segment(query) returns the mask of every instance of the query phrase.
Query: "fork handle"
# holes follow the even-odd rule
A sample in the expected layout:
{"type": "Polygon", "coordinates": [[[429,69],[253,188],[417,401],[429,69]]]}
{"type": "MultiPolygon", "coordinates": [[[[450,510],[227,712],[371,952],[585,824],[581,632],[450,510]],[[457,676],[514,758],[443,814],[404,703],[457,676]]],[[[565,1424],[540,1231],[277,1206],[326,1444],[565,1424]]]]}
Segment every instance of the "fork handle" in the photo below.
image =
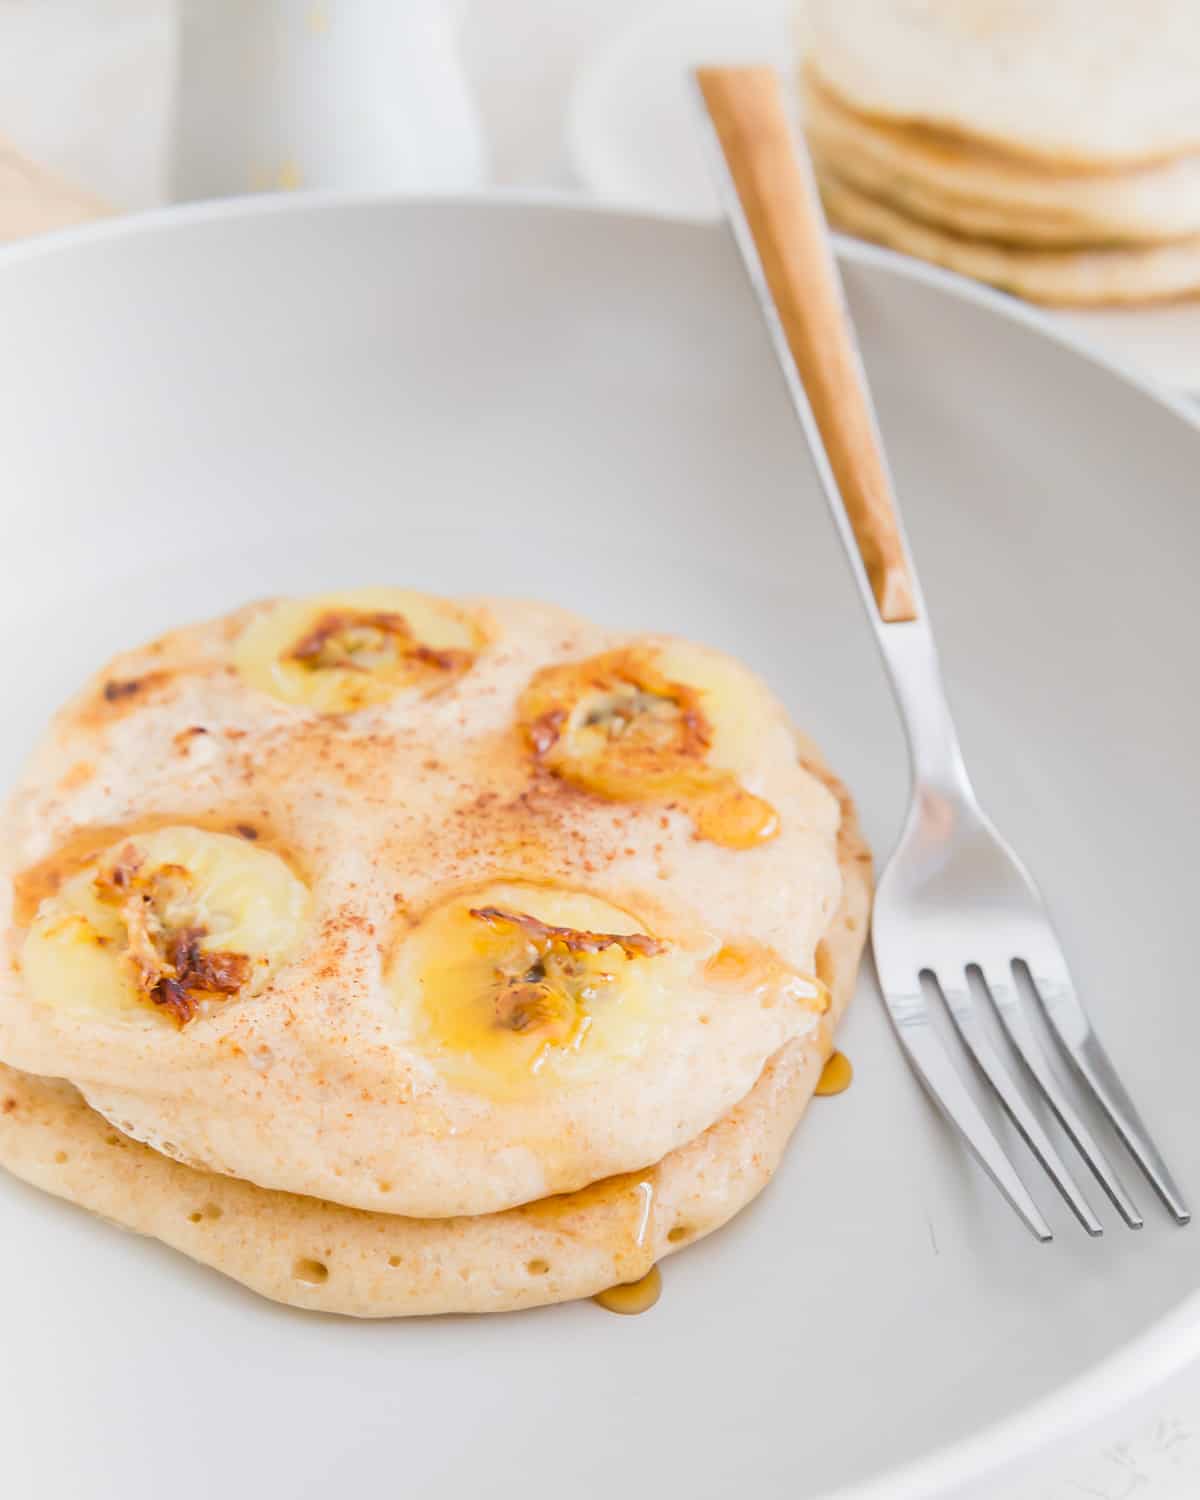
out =
{"type": "Polygon", "coordinates": [[[776,71],[768,67],[705,67],[696,70],[696,79],[736,192],[787,342],[808,399],[860,555],[880,620],[890,623],[917,619],[915,590],[882,447],[807,151],[793,136],[776,71]]]}

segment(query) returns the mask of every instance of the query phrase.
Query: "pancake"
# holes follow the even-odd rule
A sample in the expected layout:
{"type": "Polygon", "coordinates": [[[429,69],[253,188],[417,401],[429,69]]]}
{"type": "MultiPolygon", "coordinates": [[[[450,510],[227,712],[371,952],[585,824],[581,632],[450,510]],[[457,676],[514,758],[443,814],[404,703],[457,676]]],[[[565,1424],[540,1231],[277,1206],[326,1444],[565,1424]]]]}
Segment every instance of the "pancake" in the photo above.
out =
{"type": "Polygon", "coordinates": [[[836,799],[795,757],[791,726],[763,684],[727,656],[673,639],[609,632],[548,606],[500,600],[450,600],[381,590],[259,605],[173,634],[111,662],[57,718],[8,806],[2,830],[0,1060],[25,1073],[67,1079],[120,1130],[191,1166],[356,1208],[426,1218],[490,1214],[656,1163],[730,1113],[781,1047],[817,1036],[829,1000],[818,978],[818,946],[840,900],[836,799]]]}
{"type": "Polygon", "coordinates": [[[1110,172],[1072,172],[1017,158],[960,137],[920,128],[898,126],[854,113],[807,74],[803,77],[805,130],[816,161],[858,191],[914,218],[934,223],[956,234],[1028,246],[1077,246],[1081,244],[1157,242],[1200,234],[1200,155],[1189,155],[1146,167],[1110,172]]]}
{"type": "Polygon", "coordinates": [[[836,228],[995,286],[1035,302],[1056,306],[1082,306],[1149,303],[1184,297],[1200,291],[1200,235],[1153,245],[1121,245],[1095,248],[1037,249],[963,237],[904,213],[862,193],[827,170],[818,172],[822,200],[830,222],[836,228]]]}
{"type": "Polygon", "coordinates": [[[277,1301],[303,1308],[367,1317],[507,1310],[584,1297],[644,1275],[651,1265],[721,1226],[767,1184],[809,1099],[854,984],[869,917],[870,859],[848,798],[805,741],[803,759],[839,794],[843,811],[837,846],[843,878],[839,908],[824,938],[832,1005],[821,1026],[809,1036],[787,1043],[769,1062],[750,1092],[724,1119],[647,1171],[602,1182],[569,1195],[481,1217],[423,1220],[366,1212],[279,1192],[184,1166],[117,1133],[70,1085],[0,1068],[0,1164],[22,1179],[138,1232],[150,1235],[277,1301]]]}
{"type": "Polygon", "coordinates": [[[1115,170],[1200,151],[1200,9],[1190,0],[1143,0],[1137,5],[1100,5],[1088,0],[806,0],[811,63],[823,84],[855,112],[897,124],[921,124],[1066,170],[1115,170]]]}

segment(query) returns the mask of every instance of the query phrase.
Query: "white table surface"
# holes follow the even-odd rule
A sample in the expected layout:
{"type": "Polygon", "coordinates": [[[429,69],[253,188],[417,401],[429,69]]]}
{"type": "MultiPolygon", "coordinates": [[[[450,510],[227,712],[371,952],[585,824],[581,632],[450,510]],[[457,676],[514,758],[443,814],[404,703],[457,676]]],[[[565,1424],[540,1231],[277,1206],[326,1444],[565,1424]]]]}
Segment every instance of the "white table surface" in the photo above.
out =
{"type": "MultiPolygon", "coordinates": [[[[166,192],[171,68],[169,59],[176,0],[45,0],[46,13],[53,13],[61,44],[39,48],[47,74],[22,64],[20,98],[13,93],[15,73],[0,93],[0,132],[81,182],[132,208],[161,200],[166,192]],[[113,120],[107,134],[95,129],[95,116],[72,123],[54,103],[66,67],[73,80],[86,79],[91,60],[118,32],[141,75],[137,114],[120,114],[130,77],[126,63],[107,95],[70,85],[78,114],[86,105],[113,120]],[[112,19],[107,33],[98,13],[112,19]]],[[[459,19],[460,56],[481,117],[492,181],[509,186],[575,188],[564,144],[564,119],[574,77],[593,52],[642,10],[641,0],[446,0],[459,19]]],[[[1077,1437],[993,1484],[971,1490],[971,1500],[1191,1500],[1200,1494],[1200,1369],[1199,1365],[1102,1426],[1077,1437]]],[[[17,8],[0,5],[0,53],[17,8]]],[[[322,0],[326,10],[355,0],[322,0]]]]}

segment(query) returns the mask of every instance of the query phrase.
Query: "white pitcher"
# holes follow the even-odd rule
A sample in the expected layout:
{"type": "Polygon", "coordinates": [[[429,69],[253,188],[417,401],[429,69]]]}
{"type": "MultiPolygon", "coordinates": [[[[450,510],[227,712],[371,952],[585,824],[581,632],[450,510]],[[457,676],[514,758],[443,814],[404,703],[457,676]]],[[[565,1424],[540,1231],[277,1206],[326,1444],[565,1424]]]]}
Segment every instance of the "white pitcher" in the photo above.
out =
{"type": "Polygon", "coordinates": [[[485,169],[480,128],[457,56],[452,9],[446,0],[180,0],[179,47],[173,147],[172,195],[180,199],[288,189],[453,190],[478,186],[485,169]]]}

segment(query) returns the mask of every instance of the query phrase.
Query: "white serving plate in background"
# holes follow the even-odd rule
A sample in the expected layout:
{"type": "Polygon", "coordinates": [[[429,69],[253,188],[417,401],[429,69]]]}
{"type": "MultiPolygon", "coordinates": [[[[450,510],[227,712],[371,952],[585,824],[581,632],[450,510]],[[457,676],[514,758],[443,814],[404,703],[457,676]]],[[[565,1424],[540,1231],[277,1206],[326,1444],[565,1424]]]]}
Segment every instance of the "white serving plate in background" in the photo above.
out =
{"type": "MultiPolygon", "coordinates": [[[[720,211],[702,146],[686,78],[691,67],[703,62],[766,62],[793,76],[803,37],[803,0],[664,0],[618,34],[582,70],[571,99],[567,124],[568,147],[576,171],[586,188],[610,206],[701,219],[717,218],[720,211]]],[[[1168,386],[1200,394],[1200,298],[1196,299],[1141,308],[1060,309],[1047,314],[1061,327],[1168,386]]]]}
{"type": "MultiPolygon", "coordinates": [[[[732,245],[721,228],[541,204],[293,199],[181,211],[67,235],[0,254],[0,451],[4,456],[1,628],[9,649],[0,779],[7,783],[50,709],[118,646],[260,594],[371,582],[546,596],[616,625],[674,629],[734,650],[763,672],[851,785],[881,855],[897,831],[907,795],[904,747],[873,645],[732,245]]],[[[543,1500],[659,1496],[890,1500],[949,1494],[1136,1396],[1200,1350],[1200,1241],[1173,1226],[1129,1168],[1148,1226],[1131,1236],[1095,1196],[1110,1232],[1088,1241],[1031,1167],[1028,1177],[1058,1232],[1053,1246],[1035,1245],[934,1115],[898,1052],[868,971],[843,1035],[858,1075],[846,1096],[815,1102],[774,1185],[730,1228],[669,1261],[661,1303],[642,1319],[613,1319],[589,1303],[493,1318],[361,1324],[289,1311],[13,1181],[0,1178],[0,1284],[7,1288],[0,1381],[0,1446],[14,1496],[122,1495],[122,1500],[406,1491],[434,1500],[481,1494],[543,1500]]],[[[847,285],[978,787],[1045,887],[1093,1014],[1193,1204],[1200,1199],[1200,1009],[1195,1002],[1196,555],[1200,552],[1200,432],[1184,411],[1055,338],[1019,306],[880,251],[842,246],[847,285]]]]}

